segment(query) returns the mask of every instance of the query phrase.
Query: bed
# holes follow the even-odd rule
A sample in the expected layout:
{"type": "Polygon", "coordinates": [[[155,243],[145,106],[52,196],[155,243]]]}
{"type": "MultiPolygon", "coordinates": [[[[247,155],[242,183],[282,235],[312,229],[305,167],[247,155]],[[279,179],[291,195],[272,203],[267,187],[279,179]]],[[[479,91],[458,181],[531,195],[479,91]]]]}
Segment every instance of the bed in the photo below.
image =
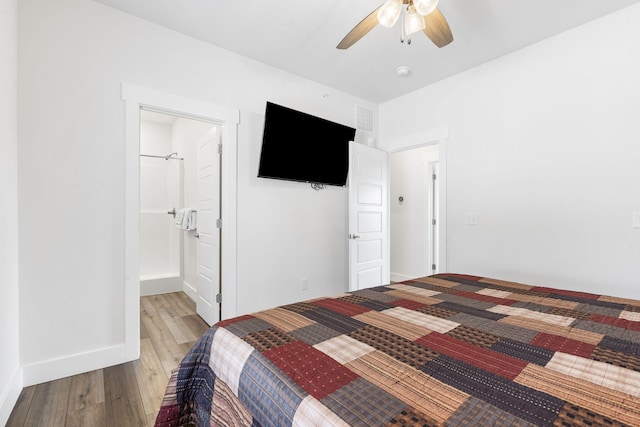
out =
{"type": "Polygon", "coordinates": [[[468,275],[446,273],[286,305],[219,322],[210,328],[189,351],[171,376],[155,423],[157,427],[190,425],[207,426],[461,426],[640,426],[640,301],[544,287],[468,275]]]}

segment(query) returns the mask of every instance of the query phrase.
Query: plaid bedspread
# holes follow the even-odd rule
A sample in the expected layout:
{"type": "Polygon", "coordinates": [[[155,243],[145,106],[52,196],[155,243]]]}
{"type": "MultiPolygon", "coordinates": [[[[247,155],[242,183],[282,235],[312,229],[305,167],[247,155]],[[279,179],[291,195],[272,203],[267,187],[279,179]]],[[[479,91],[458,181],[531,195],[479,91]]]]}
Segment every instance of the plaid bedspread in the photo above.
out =
{"type": "Polygon", "coordinates": [[[287,305],[219,322],[201,337],[174,372],[157,417],[156,426],[208,425],[303,426],[604,426],[640,426],[640,301],[548,288],[467,275],[439,274],[409,281],[287,305]]]}

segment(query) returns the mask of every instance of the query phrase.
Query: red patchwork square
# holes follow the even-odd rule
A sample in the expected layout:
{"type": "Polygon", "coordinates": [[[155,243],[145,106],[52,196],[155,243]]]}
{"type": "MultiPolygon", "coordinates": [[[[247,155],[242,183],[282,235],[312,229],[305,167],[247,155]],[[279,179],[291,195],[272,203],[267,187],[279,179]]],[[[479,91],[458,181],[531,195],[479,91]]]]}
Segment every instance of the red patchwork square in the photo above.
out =
{"type": "Polygon", "coordinates": [[[538,333],[530,343],[535,346],[578,356],[586,358],[589,358],[591,354],[596,347],[595,345],[576,340],[569,339],[564,337],[546,333],[538,333]]]}
{"type": "Polygon", "coordinates": [[[515,379],[528,364],[528,362],[490,350],[482,348],[437,332],[432,332],[414,341],[417,343],[458,360],[508,379],[511,380],[515,379]]]}
{"type": "Polygon", "coordinates": [[[596,322],[615,326],[620,328],[637,331],[640,331],[640,322],[631,321],[626,319],[595,314],[590,317],[590,320],[596,322]]]}
{"type": "Polygon", "coordinates": [[[400,307],[406,308],[412,310],[416,310],[419,308],[426,306],[426,304],[416,301],[408,299],[398,299],[400,300],[395,300],[390,302],[389,304],[400,307]]]}
{"type": "Polygon", "coordinates": [[[359,376],[326,354],[307,344],[300,341],[295,341],[263,352],[263,354],[303,389],[318,400],[323,398],[359,377],[359,376]]]}

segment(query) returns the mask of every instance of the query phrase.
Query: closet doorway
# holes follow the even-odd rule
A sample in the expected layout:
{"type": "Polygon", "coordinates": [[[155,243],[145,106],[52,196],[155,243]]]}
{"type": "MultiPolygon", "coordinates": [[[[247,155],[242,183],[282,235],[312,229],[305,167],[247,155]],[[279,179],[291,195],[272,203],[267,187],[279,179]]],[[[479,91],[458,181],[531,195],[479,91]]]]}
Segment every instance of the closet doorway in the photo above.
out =
{"type": "Polygon", "coordinates": [[[440,197],[439,170],[440,152],[438,143],[389,153],[390,233],[390,278],[394,283],[439,272],[440,234],[440,197]]]}

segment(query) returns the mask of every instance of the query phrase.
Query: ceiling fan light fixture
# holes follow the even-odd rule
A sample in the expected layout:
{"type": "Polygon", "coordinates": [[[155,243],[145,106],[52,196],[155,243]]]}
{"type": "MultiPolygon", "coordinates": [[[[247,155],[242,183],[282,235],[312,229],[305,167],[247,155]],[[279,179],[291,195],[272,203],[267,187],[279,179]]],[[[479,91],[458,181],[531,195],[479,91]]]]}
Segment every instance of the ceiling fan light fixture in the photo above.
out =
{"type": "Polygon", "coordinates": [[[418,14],[425,16],[433,12],[436,8],[438,6],[439,0],[413,0],[413,4],[418,14]]]}
{"type": "Polygon", "coordinates": [[[412,43],[409,34],[421,30],[439,49],[453,42],[453,35],[446,19],[437,7],[438,0],[386,0],[383,4],[374,10],[357,24],[337,45],[337,49],[347,49],[378,25],[392,28],[402,15],[400,41],[408,44],[412,43]],[[431,12],[425,16],[421,13],[431,12]],[[406,17],[407,14],[415,16],[406,17]],[[420,19],[416,20],[416,14],[420,19]],[[420,7],[419,11],[416,6],[420,7]]]}
{"type": "Polygon", "coordinates": [[[404,31],[404,35],[403,39],[407,37],[416,32],[424,30],[425,26],[425,20],[423,16],[419,15],[413,7],[409,6],[406,13],[404,17],[404,25],[403,29],[404,31]]]}
{"type": "Polygon", "coordinates": [[[377,13],[377,17],[380,24],[386,27],[390,28],[394,26],[398,19],[401,13],[403,4],[403,0],[387,0],[380,8],[377,13]]]}

